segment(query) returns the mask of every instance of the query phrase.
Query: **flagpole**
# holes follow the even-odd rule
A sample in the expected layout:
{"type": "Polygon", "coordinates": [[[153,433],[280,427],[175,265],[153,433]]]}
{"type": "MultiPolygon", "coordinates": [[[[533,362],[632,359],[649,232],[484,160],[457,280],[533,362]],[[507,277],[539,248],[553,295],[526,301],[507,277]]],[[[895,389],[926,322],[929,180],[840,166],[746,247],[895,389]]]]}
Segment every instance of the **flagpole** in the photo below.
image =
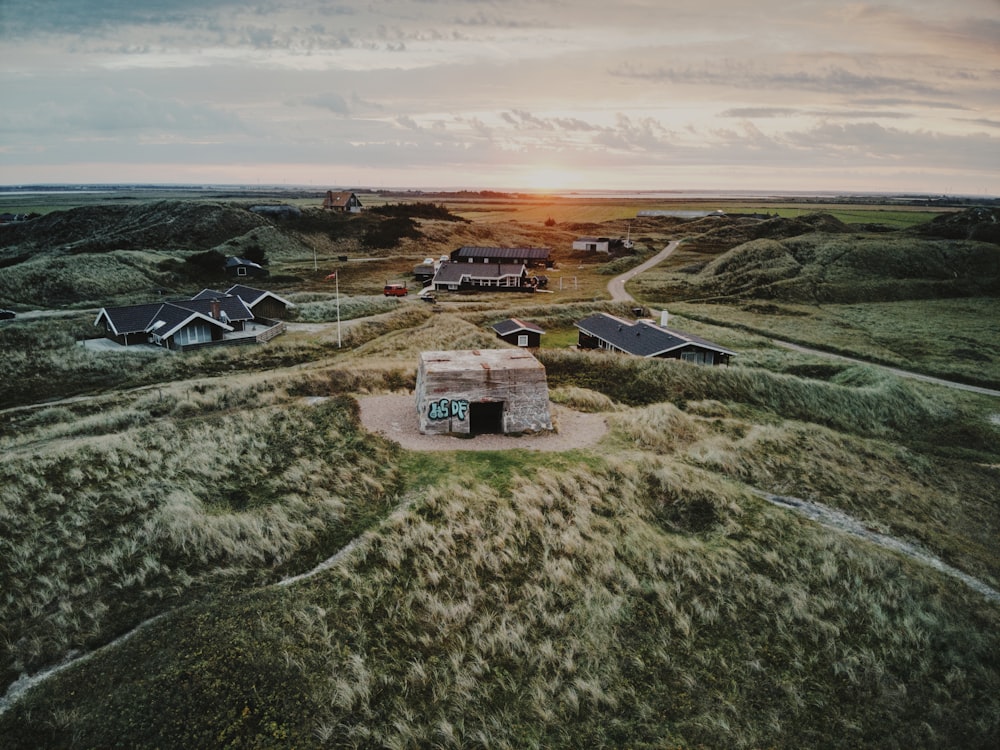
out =
{"type": "Polygon", "coordinates": [[[335,272],[336,292],[337,327],[338,341],[338,348],[341,348],[341,327],[340,316],[339,293],[339,270],[335,272]]]}

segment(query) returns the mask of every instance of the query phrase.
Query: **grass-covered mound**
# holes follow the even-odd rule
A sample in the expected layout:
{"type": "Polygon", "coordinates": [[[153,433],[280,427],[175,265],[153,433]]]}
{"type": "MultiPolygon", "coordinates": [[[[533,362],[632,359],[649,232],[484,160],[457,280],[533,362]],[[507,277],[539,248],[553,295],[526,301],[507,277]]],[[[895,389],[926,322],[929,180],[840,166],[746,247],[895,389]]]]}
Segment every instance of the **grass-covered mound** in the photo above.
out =
{"type": "Polygon", "coordinates": [[[230,592],[274,580],[278,574],[304,570],[345,543],[382,512],[399,485],[388,445],[359,433],[355,402],[336,399],[313,406],[282,403],[270,388],[207,388],[181,399],[153,394],[115,416],[104,414],[79,431],[58,438],[56,429],[69,410],[24,425],[50,437],[44,443],[11,441],[0,468],[0,590],[0,642],[6,644],[1,673],[5,687],[19,673],[57,662],[70,650],[102,643],[148,616],[220,590],[230,592]]]}
{"type": "Polygon", "coordinates": [[[651,274],[634,283],[640,298],[655,304],[683,299],[712,299],[716,301],[751,298],[810,304],[872,302],[951,297],[1000,296],[1000,248],[988,243],[918,239],[904,236],[810,233],[784,239],[759,239],[743,243],[704,264],[681,269],[665,278],[651,274]]]}
{"type": "Polygon", "coordinates": [[[816,528],[704,472],[646,456],[573,470],[553,470],[513,482],[507,492],[456,480],[428,488],[327,572],[287,588],[271,588],[178,611],[123,644],[47,681],[0,718],[0,728],[11,748],[46,746],[232,747],[844,747],[994,746],[1000,730],[1000,674],[997,667],[999,611],[962,587],[948,586],[934,573],[859,541],[816,528]]]}

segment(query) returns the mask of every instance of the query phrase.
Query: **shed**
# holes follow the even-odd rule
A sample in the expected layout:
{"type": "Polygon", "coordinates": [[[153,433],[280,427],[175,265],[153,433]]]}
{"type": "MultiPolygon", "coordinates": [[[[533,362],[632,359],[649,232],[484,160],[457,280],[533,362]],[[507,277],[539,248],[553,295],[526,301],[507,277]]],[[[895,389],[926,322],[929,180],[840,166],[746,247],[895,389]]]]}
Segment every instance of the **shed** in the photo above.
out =
{"type": "Polygon", "coordinates": [[[593,252],[610,253],[611,240],[607,237],[596,237],[587,236],[580,237],[573,241],[572,248],[575,250],[581,250],[593,252]]]}
{"type": "Polygon", "coordinates": [[[225,271],[228,276],[235,277],[265,277],[269,275],[269,271],[256,262],[235,256],[230,256],[225,263],[225,271]]]}
{"type": "Polygon", "coordinates": [[[499,338],[509,343],[520,347],[535,348],[540,347],[540,338],[545,331],[536,325],[513,317],[496,323],[492,328],[499,338]]]}
{"type": "Polygon", "coordinates": [[[484,350],[428,351],[420,354],[416,383],[416,405],[420,432],[426,434],[457,434],[462,435],[528,433],[552,430],[545,368],[532,354],[521,349],[484,350]]]}

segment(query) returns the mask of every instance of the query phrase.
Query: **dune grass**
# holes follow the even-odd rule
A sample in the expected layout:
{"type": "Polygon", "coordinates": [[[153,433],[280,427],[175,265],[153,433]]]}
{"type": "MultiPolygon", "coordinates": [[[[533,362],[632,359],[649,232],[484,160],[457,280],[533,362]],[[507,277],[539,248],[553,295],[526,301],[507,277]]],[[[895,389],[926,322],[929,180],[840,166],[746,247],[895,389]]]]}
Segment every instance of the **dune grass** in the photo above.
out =
{"type": "Polygon", "coordinates": [[[1000,731],[1000,681],[994,662],[1000,613],[923,569],[863,543],[812,527],[698,468],[676,466],[648,454],[596,468],[552,471],[501,489],[446,482],[424,488],[419,500],[365,537],[340,566],[285,590],[264,590],[181,610],[124,645],[40,686],[0,719],[12,748],[34,743],[100,746],[127,735],[136,746],[291,745],[306,747],[781,747],[938,746],[990,747],[1000,731]]]}
{"type": "MultiPolygon", "coordinates": [[[[597,450],[410,453],[360,429],[355,395],[413,390],[416,357],[421,350],[502,346],[488,326],[505,317],[522,317],[565,335],[575,321],[599,309],[629,315],[627,308],[587,297],[567,305],[553,295],[458,298],[447,313],[417,303],[346,326],[341,350],[327,328],[306,327],[259,349],[140,359],[88,354],[72,341],[92,320],[21,322],[0,326],[5,405],[26,404],[0,420],[0,675],[5,683],[103,643],[158,614],[128,640],[91,654],[10,702],[0,699],[3,747],[370,747],[607,748],[996,747],[1000,740],[1000,607],[931,567],[772,506],[753,493],[757,489],[819,501],[847,511],[873,529],[917,544],[996,589],[1000,584],[1000,456],[995,401],[899,380],[880,371],[778,350],[692,305],[684,326],[741,353],[727,369],[551,349],[540,349],[554,402],[604,414],[612,429],[597,450]],[[274,585],[331,557],[337,562],[293,584],[274,585]],[[94,398],[43,405],[42,399],[99,389],[94,398]]],[[[801,304],[752,298],[744,312],[810,321],[801,304]]],[[[852,304],[835,310],[843,328],[877,329],[878,308],[852,304]]],[[[457,228],[462,241],[495,240],[517,222],[457,228]]],[[[987,322],[957,346],[990,357],[987,322]]],[[[953,319],[990,316],[989,302],[972,302],[953,319]]],[[[329,317],[326,288],[301,303],[329,317]]],[[[521,227],[511,241],[545,238],[545,228],[521,227]]],[[[441,247],[453,236],[428,225],[441,247]]],[[[900,307],[899,321],[921,309],[900,307]]]]}
{"type": "Polygon", "coordinates": [[[222,588],[233,591],[273,579],[280,572],[305,568],[356,534],[368,519],[379,514],[398,485],[387,445],[358,433],[356,405],[338,398],[313,407],[284,403],[232,412],[228,389],[216,387],[200,398],[175,402],[168,417],[94,437],[72,436],[35,443],[31,452],[9,451],[0,464],[0,588],[5,592],[0,612],[0,640],[6,644],[2,673],[6,684],[18,673],[58,661],[69,649],[99,644],[150,615],[222,588]]]}
{"type": "Polygon", "coordinates": [[[703,304],[679,302],[670,305],[670,310],[687,319],[736,330],[742,334],[754,333],[842,354],[874,363],[880,363],[952,380],[995,388],[1000,385],[1000,322],[1000,301],[994,297],[977,297],[842,305],[796,305],[746,301],[739,304],[703,304]]]}

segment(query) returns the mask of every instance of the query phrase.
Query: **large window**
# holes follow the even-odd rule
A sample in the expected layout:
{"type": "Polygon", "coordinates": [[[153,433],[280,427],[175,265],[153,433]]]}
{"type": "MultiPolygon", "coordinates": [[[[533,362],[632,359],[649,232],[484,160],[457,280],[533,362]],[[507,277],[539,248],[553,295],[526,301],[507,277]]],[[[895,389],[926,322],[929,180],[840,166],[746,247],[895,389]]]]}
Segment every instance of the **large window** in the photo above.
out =
{"type": "Polygon", "coordinates": [[[681,360],[691,362],[698,364],[713,364],[713,355],[711,352],[699,351],[686,351],[681,354],[681,360]]]}
{"type": "Polygon", "coordinates": [[[192,323],[177,332],[174,338],[176,343],[180,345],[187,345],[199,343],[208,342],[212,340],[210,326],[205,323],[192,323]]]}

